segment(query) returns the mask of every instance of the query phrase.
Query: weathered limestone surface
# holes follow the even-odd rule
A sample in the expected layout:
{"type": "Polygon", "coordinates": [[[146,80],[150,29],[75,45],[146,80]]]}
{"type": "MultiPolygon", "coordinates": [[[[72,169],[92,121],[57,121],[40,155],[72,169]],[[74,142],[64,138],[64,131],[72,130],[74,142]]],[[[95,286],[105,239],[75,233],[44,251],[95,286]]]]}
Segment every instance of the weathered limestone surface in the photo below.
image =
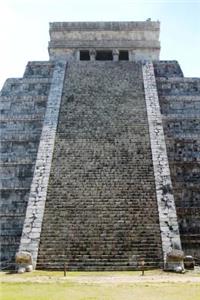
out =
{"type": "Polygon", "coordinates": [[[173,188],[178,217],[179,227],[183,249],[186,255],[192,255],[195,257],[200,257],[200,79],[194,78],[183,78],[180,72],[175,71],[180,68],[177,62],[167,62],[158,62],[154,64],[157,76],[156,78],[160,104],[161,108],[165,137],[166,142],[173,188]],[[170,70],[166,77],[165,72],[166,69],[170,70]]]}
{"type": "MultiPolygon", "coordinates": [[[[36,264],[42,223],[42,236],[39,254],[38,267],[62,268],[64,261],[68,263],[70,269],[137,269],[137,263],[144,256],[147,266],[158,266],[162,260],[162,249],[165,253],[172,248],[180,248],[176,215],[177,211],[178,222],[182,245],[185,254],[200,258],[200,78],[185,78],[177,61],[159,61],[159,23],[148,20],[144,22],[67,22],[50,24],[49,62],[28,62],[23,78],[7,79],[0,95],[0,191],[1,259],[4,265],[7,260],[13,262],[18,249],[23,226],[24,230],[21,240],[19,258],[24,250],[33,257],[33,264],[36,264]],[[141,61],[153,60],[157,87],[156,91],[152,66],[143,70],[146,78],[143,83],[142,66],[141,61]],[[101,51],[110,52],[112,61],[95,61],[101,51]],[[62,58],[71,63],[65,80],[65,62],[55,63],[62,58]],[[78,61],[84,57],[82,50],[86,50],[90,61],[78,61]],[[61,109],[59,113],[62,90],[63,90],[61,109]],[[28,201],[27,219],[24,221],[28,201]],[[158,111],[160,103],[161,115],[158,111]],[[125,62],[118,59],[130,60],[125,62]],[[58,117],[59,123],[56,132],[58,117]],[[126,59],[122,54],[124,50],[126,59]]],[[[27,268],[22,267],[21,272],[27,268]]]]}
{"type": "Polygon", "coordinates": [[[149,126],[150,138],[154,171],[156,191],[159,215],[160,227],[163,253],[164,257],[164,261],[166,264],[166,258],[168,253],[169,253],[174,249],[181,250],[181,245],[178,225],[176,211],[173,194],[169,167],[166,147],[164,134],[163,130],[162,119],[157,91],[153,65],[151,62],[143,63],[143,77],[144,81],[145,97],[147,109],[147,113],[149,126]]]}
{"type": "Polygon", "coordinates": [[[170,252],[167,253],[166,258],[165,266],[165,270],[172,271],[174,271],[178,273],[183,273],[185,272],[184,267],[184,262],[183,264],[184,258],[184,251],[175,249],[170,252]]]}
{"type": "Polygon", "coordinates": [[[154,61],[153,63],[154,67],[154,71],[156,79],[158,77],[166,78],[173,77],[183,77],[183,74],[181,69],[177,61],[154,61]]]}
{"type": "Polygon", "coordinates": [[[61,99],[63,84],[66,66],[66,61],[56,61],[52,77],[51,87],[49,93],[45,115],[38,150],[35,166],[33,178],[31,185],[26,214],[19,249],[19,253],[25,251],[31,253],[33,261],[33,267],[35,268],[36,264],[40,238],[42,224],[49,178],[51,166],[51,162],[53,153],[55,138],[61,99]]]}
{"type": "Polygon", "coordinates": [[[49,89],[53,64],[49,62],[29,62],[23,78],[13,79],[8,79],[5,84],[1,92],[0,99],[0,111],[1,115],[0,122],[0,193],[1,228],[0,230],[1,238],[1,262],[3,267],[5,262],[15,262],[15,254],[18,249],[21,234],[22,230],[28,197],[33,174],[34,167],[43,121],[49,89]]]}
{"type": "Polygon", "coordinates": [[[45,209],[37,268],[62,268],[65,261],[68,265],[68,269],[111,270],[120,270],[136,269],[138,256],[144,257],[147,266],[154,267],[162,264],[162,255],[159,224],[149,133],[144,94],[141,63],[119,62],[81,62],[70,64],[68,68],[63,93],[53,159],[45,209]]]}
{"type": "Polygon", "coordinates": [[[61,57],[67,58],[69,60],[77,60],[79,49],[96,49],[100,50],[117,48],[119,51],[124,49],[129,50],[130,56],[129,54],[130,60],[143,59],[159,59],[160,45],[159,39],[160,23],[151,21],[146,21],[142,22],[62,22],[50,23],[50,36],[49,49],[50,59],[55,59],[61,57]]]}
{"type": "Polygon", "coordinates": [[[33,265],[32,256],[29,252],[21,251],[22,252],[17,252],[15,257],[15,261],[18,268],[18,273],[31,272],[33,269],[33,265]]]}

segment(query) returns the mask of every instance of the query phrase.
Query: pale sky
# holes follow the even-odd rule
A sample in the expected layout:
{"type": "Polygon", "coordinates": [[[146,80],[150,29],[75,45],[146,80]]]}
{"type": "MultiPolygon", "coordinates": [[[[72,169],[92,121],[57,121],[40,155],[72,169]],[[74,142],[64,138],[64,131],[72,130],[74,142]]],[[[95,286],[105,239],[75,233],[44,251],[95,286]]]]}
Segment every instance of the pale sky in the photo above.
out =
{"type": "Polygon", "coordinates": [[[160,59],[167,60],[178,60],[183,71],[186,77],[200,77],[200,0],[153,0],[81,0],[0,0],[0,88],[8,77],[22,77],[28,61],[48,60],[48,53],[47,49],[49,38],[49,22],[60,21],[145,21],[148,17],[154,21],[159,20],[161,23],[161,31],[160,35],[161,47],[161,54],[160,59]]]}

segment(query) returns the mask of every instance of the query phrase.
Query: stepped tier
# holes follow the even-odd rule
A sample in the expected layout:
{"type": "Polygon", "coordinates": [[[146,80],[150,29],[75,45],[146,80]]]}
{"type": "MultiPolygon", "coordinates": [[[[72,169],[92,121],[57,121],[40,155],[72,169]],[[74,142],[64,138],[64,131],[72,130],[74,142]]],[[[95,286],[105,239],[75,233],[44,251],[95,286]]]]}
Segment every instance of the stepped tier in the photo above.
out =
{"type": "Polygon", "coordinates": [[[177,211],[180,233],[183,249],[186,254],[196,257],[200,257],[200,216],[199,212],[200,206],[200,79],[196,78],[184,78],[180,76],[177,78],[178,70],[177,63],[160,62],[155,65],[157,79],[157,86],[161,110],[163,117],[163,125],[169,161],[173,188],[177,211]],[[164,75],[167,64],[169,72],[164,75]]]}
{"type": "Polygon", "coordinates": [[[23,78],[8,79],[4,85],[0,95],[0,110],[1,114],[0,125],[1,134],[0,141],[0,168],[1,172],[0,177],[1,213],[1,256],[2,266],[9,261],[14,262],[14,258],[19,246],[20,239],[25,216],[30,187],[32,181],[34,168],[43,122],[51,79],[53,64],[49,62],[29,62],[26,68],[25,73],[23,78]]]}

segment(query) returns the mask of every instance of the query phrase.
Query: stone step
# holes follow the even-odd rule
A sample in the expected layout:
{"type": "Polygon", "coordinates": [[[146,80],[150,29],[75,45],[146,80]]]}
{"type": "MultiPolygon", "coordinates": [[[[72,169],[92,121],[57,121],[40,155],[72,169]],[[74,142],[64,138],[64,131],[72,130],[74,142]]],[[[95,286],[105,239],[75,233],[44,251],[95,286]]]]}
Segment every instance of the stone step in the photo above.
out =
{"type": "Polygon", "coordinates": [[[156,81],[159,83],[167,83],[171,84],[176,83],[195,83],[199,85],[200,85],[200,79],[196,77],[185,77],[175,76],[177,77],[165,78],[156,78],[156,81]]]}
{"type": "Polygon", "coordinates": [[[50,85],[50,80],[45,78],[39,78],[41,79],[35,78],[29,78],[23,79],[25,78],[21,79],[17,79],[19,80],[13,79],[8,79],[4,85],[1,91],[0,96],[14,96],[22,97],[27,93],[31,96],[48,96],[50,85]]]}
{"type": "Polygon", "coordinates": [[[40,139],[40,135],[39,133],[25,132],[20,133],[18,132],[14,132],[10,133],[7,133],[5,136],[1,135],[1,142],[33,142],[38,142],[39,144],[40,139]]]}
{"type": "MultiPolygon", "coordinates": [[[[73,253],[73,256],[77,258],[79,257],[83,259],[84,256],[87,255],[91,256],[95,256],[94,253],[95,251],[96,256],[101,257],[104,251],[108,256],[113,256],[117,255],[121,257],[122,258],[127,252],[129,255],[130,251],[132,254],[145,255],[150,257],[151,255],[155,255],[157,258],[158,252],[154,249],[156,249],[156,245],[152,246],[152,248],[148,249],[148,244],[147,244],[142,247],[137,247],[138,241],[136,244],[131,247],[127,248],[126,249],[122,247],[124,243],[121,244],[121,248],[114,249],[109,252],[108,248],[112,246],[112,243],[107,245],[106,243],[105,247],[100,247],[98,251],[88,248],[84,251],[77,251],[77,247],[68,248],[68,251],[66,251],[66,257],[71,256],[71,253],[73,253]]],[[[51,252],[51,248],[48,252],[48,256],[47,260],[51,258],[52,257],[56,258],[56,256],[62,255],[63,252],[65,248],[65,245],[60,245],[60,249],[61,251],[57,253],[53,253],[55,252],[55,247],[51,252]]],[[[45,253],[47,252],[43,252],[39,257],[39,259],[40,259],[44,258],[46,254],[45,253]]]]}
{"type": "Polygon", "coordinates": [[[200,120],[198,119],[191,118],[173,119],[167,120],[169,119],[165,118],[163,120],[164,133],[165,132],[167,136],[168,134],[169,133],[175,137],[176,137],[177,134],[183,134],[185,135],[189,133],[199,135],[200,137],[200,120]]]}
{"type": "Polygon", "coordinates": [[[47,96],[13,96],[5,97],[1,96],[0,99],[0,110],[2,118],[2,122],[3,120],[18,119],[29,119],[40,116],[42,120],[45,112],[45,111],[47,100],[47,96]]]}
{"type": "MultiPolygon", "coordinates": [[[[135,251],[130,251],[126,256],[125,253],[121,255],[117,254],[109,255],[103,255],[99,256],[87,255],[81,254],[76,256],[76,260],[73,256],[64,255],[60,253],[55,254],[54,256],[50,255],[48,258],[50,261],[59,263],[60,262],[64,262],[65,260],[70,262],[77,263],[85,262],[88,264],[102,264],[106,263],[111,264],[109,263],[123,264],[132,263],[142,257],[144,258],[146,262],[151,261],[159,261],[159,260],[155,255],[155,253],[148,253],[144,251],[142,255],[133,254],[134,252],[135,251]]],[[[41,256],[45,263],[46,259],[45,254],[44,256],[41,256]]]]}
{"type": "MultiPolygon", "coordinates": [[[[68,266],[68,268],[69,271],[104,271],[129,271],[138,270],[141,268],[137,266],[130,266],[126,265],[122,266],[117,266],[113,265],[109,266],[108,265],[100,266],[92,265],[94,266],[80,265],[72,265],[68,266]]],[[[63,264],[59,264],[48,263],[44,264],[38,264],[37,268],[38,270],[43,269],[59,270],[63,270],[64,267],[63,264]]],[[[151,269],[158,268],[160,264],[152,262],[146,266],[147,269],[151,269]]]]}
{"type": "Polygon", "coordinates": [[[27,78],[31,77],[32,78],[36,77],[37,78],[43,78],[47,77],[48,78],[52,77],[52,73],[53,71],[54,65],[52,62],[48,61],[44,62],[45,61],[32,61],[27,63],[26,69],[24,73],[24,77],[27,78]]]}
{"type": "MultiPolygon", "coordinates": [[[[139,261],[137,262],[132,262],[130,258],[124,259],[125,260],[119,259],[93,259],[88,259],[76,260],[70,259],[70,260],[66,257],[62,259],[57,258],[57,260],[55,256],[55,258],[49,259],[52,265],[63,265],[65,261],[66,263],[67,268],[68,267],[84,265],[85,266],[97,266],[116,266],[114,267],[121,266],[133,266],[135,265],[139,267],[139,261]]],[[[145,256],[145,263],[148,264],[157,264],[161,261],[155,258],[157,257],[152,257],[146,258],[145,256]]],[[[44,262],[41,264],[48,264],[48,263],[44,258],[44,262]]]]}
{"type": "Polygon", "coordinates": [[[29,120],[17,121],[1,122],[0,125],[1,134],[3,135],[7,133],[10,134],[12,134],[12,132],[28,132],[33,133],[39,131],[37,132],[41,132],[42,128],[43,122],[42,120],[37,120],[29,120]]]}
{"type": "Polygon", "coordinates": [[[8,208],[8,203],[6,207],[5,206],[5,202],[1,204],[1,207],[3,207],[1,210],[0,216],[3,217],[24,217],[24,213],[26,209],[26,204],[28,203],[25,203],[21,202],[21,206],[20,207],[20,202],[17,208],[16,206],[10,204],[8,208]]]}
{"type": "Polygon", "coordinates": [[[28,177],[24,178],[13,178],[1,179],[0,185],[0,189],[26,189],[30,188],[30,185],[32,181],[32,177],[28,177]]]}
{"type": "Polygon", "coordinates": [[[69,257],[67,256],[63,257],[57,256],[51,257],[47,260],[46,261],[45,257],[41,258],[42,264],[48,264],[48,263],[60,265],[66,262],[66,265],[76,265],[76,266],[84,264],[89,266],[108,265],[125,265],[131,265],[138,264],[139,266],[139,257],[143,257],[145,261],[146,264],[151,263],[157,263],[161,261],[162,260],[157,259],[156,255],[150,255],[147,257],[144,252],[144,255],[131,255],[131,254],[127,257],[124,258],[124,259],[116,257],[112,257],[104,258],[102,255],[102,258],[94,258],[94,259],[90,257],[88,258],[83,255],[79,255],[83,258],[77,259],[73,259],[73,257],[69,257]]]}
{"type": "Polygon", "coordinates": [[[29,155],[23,155],[23,154],[19,152],[20,153],[15,153],[15,156],[10,155],[2,153],[0,153],[1,157],[0,158],[0,168],[5,167],[13,166],[24,165],[29,165],[33,164],[34,166],[37,153],[33,153],[29,155]]]}
{"type": "Polygon", "coordinates": [[[166,78],[183,77],[183,74],[181,69],[177,61],[167,61],[163,60],[161,61],[154,61],[153,66],[154,64],[154,70],[156,78],[162,77],[166,78]]]}
{"type": "Polygon", "coordinates": [[[192,115],[199,114],[200,110],[200,97],[196,98],[195,100],[191,99],[192,98],[188,96],[187,99],[180,99],[177,101],[175,101],[174,97],[162,97],[162,99],[160,99],[161,110],[162,114],[166,115],[170,114],[171,115],[175,115],[179,116],[181,114],[184,116],[188,116],[192,115]],[[171,98],[173,99],[168,99],[171,98]]]}
{"type": "Polygon", "coordinates": [[[33,155],[37,152],[38,142],[26,141],[19,141],[15,140],[17,141],[1,141],[0,147],[0,151],[4,158],[6,155],[10,158],[12,159],[12,157],[19,157],[23,154],[25,159],[26,156],[33,155]]]}
{"type": "Polygon", "coordinates": [[[192,255],[199,253],[198,246],[190,243],[190,236],[195,232],[199,232],[200,237],[199,220],[199,189],[200,169],[199,164],[200,160],[199,151],[200,147],[199,143],[200,133],[200,126],[199,122],[200,110],[200,83],[199,79],[191,78],[182,78],[180,79],[158,79],[157,82],[158,92],[160,99],[162,113],[165,114],[163,121],[166,141],[171,173],[174,194],[176,203],[179,227],[183,249],[187,254],[192,255]],[[188,242],[184,242],[188,239],[188,242]]]}
{"type": "Polygon", "coordinates": [[[70,257],[70,268],[78,270],[109,270],[120,269],[128,270],[129,266],[129,255],[144,255],[153,261],[158,261],[154,265],[158,265],[162,258],[160,236],[151,151],[149,140],[149,132],[144,95],[142,71],[140,63],[128,63],[124,64],[102,63],[95,62],[94,64],[75,63],[68,66],[68,71],[64,85],[62,101],[49,183],[37,266],[48,268],[63,268],[63,250],[66,246],[66,256],[70,257]],[[88,253],[92,255],[92,260],[86,257],[88,253]],[[61,258],[61,263],[57,262],[61,258]]]}
{"type": "Polygon", "coordinates": [[[14,217],[19,218],[20,217],[24,217],[24,211],[20,213],[18,213],[15,211],[11,212],[10,210],[8,213],[3,213],[1,210],[0,217],[6,217],[4,216],[12,218],[14,217]]]}
{"type": "Polygon", "coordinates": [[[0,178],[3,179],[10,179],[20,177],[21,179],[23,178],[32,177],[33,171],[34,171],[33,164],[33,163],[30,165],[24,165],[26,164],[20,165],[15,165],[3,166],[1,167],[1,171],[0,178]]]}
{"type": "Polygon", "coordinates": [[[180,114],[168,114],[170,113],[163,115],[162,114],[162,119],[165,121],[167,121],[171,123],[171,121],[176,120],[174,121],[189,120],[197,120],[195,119],[199,118],[200,113],[200,109],[199,111],[195,109],[194,108],[194,113],[186,114],[185,112],[184,115],[182,111],[181,110],[180,114]]]}
{"type": "Polygon", "coordinates": [[[0,122],[1,130],[0,156],[1,180],[1,186],[0,190],[1,198],[1,212],[0,216],[1,230],[1,258],[2,264],[8,260],[15,261],[15,255],[18,250],[22,231],[33,173],[42,126],[51,82],[50,77],[52,73],[52,64],[49,62],[45,64],[33,64],[34,67],[28,66],[25,73],[27,78],[15,79],[8,79],[3,87],[0,98],[0,108],[1,118],[0,122]]]}
{"type": "Polygon", "coordinates": [[[9,114],[5,115],[5,114],[1,116],[0,123],[4,123],[4,121],[6,125],[8,123],[19,122],[28,122],[43,121],[44,117],[44,112],[42,115],[41,113],[35,114],[31,114],[27,115],[23,113],[24,114],[18,115],[11,115],[9,114]]]}
{"type": "Polygon", "coordinates": [[[173,132],[172,128],[171,131],[166,132],[165,130],[165,135],[166,139],[177,140],[186,140],[184,141],[198,140],[199,138],[200,133],[199,133],[194,130],[191,131],[191,133],[188,129],[186,133],[184,130],[181,130],[173,132]]]}
{"type": "MultiPolygon", "coordinates": [[[[30,103],[30,104],[25,106],[25,105],[18,103],[11,105],[11,107],[7,109],[8,108],[4,107],[0,110],[0,112],[3,118],[5,116],[6,121],[10,122],[12,119],[16,119],[16,121],[20,121],[20,117],[22,120],[24,115],[30,116],[29,117],[31,121],[31,117],[33,114],[33,118],[34,120],[34,116],[40,115],[42,117],[39,119],[43,120],[45,112],[46,102],[44,102],[40,105],[34,105],[34,103],[30,103]],[[9,116],[13,116],[9,120],[9,116]]],[[[4,121],[4,119],[1,120],[4,121]]]]}
{"type": "Polygon", "coordinates": [[[194,234],[194,233],[189,235],[187,234],[182,234],[181,236],[183,245],[184,244],[189,244],[190,246],[190,243],[195,244],[195,242],[197,247],[198,247],[197,245],[200,245],[200,238],[199,233],[194,234]]]}
{"type": "Polygon", "coordinates": [[[198,96],[200,91],[200,80],[197,78],[183,78],[177,77],[179,78],[167,78],[169,79],[163,78],[157,78],[156,82],[157,82],[158,93],[160,97],[161,96],[163,95],[170,96],[182,95],[185,96],[198,96]]]}

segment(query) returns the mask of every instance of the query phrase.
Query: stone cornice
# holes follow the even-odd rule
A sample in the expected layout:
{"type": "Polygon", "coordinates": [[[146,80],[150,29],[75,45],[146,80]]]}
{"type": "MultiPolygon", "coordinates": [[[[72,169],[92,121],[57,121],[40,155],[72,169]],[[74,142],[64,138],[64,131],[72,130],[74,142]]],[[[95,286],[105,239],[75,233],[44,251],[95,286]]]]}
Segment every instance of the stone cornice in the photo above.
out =
{"type": "Polygon", "coordinates": [[[137,30],[142,31],[159,31],[160,29],[160,22],[158,21],[139,21],[137,22],[56,22],[50,23],[50,32],[55,31],[66,31],[64,30],[71,31],[99,31],[104,30],[113,31],[119,31],[123,30],[129,31],[133,31],[137,30]]]}

